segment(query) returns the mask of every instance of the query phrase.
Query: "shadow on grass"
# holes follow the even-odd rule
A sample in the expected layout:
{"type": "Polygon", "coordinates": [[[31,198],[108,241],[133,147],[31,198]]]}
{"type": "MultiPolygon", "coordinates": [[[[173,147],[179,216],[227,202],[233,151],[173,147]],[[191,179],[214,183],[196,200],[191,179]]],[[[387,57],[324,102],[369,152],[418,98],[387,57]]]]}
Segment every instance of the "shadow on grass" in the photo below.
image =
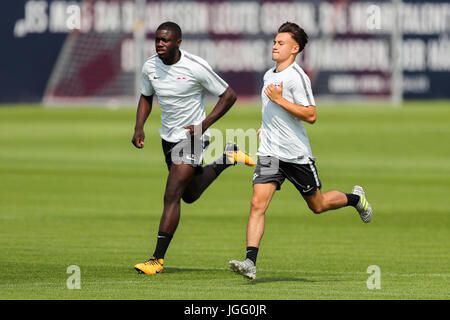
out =
{"type": "Polygon", "coordinates": [[[304,278],[290,277],[268,277],[266,278],[258,278],[254,280],[250,280],[245,284],[248,285],[254,285],[273,282],[301,282],[312,283],[331,282],[341,282],[346,280],[338,280],[334,279],[330,280],[331,279],[317,280],[313,280],[304,278]]]}
{"type": "Polygon", "coordinates": [[[286,277],[270,277],[266,278],[258,278],[254,280],[249,280],[247,284],[250,285],[256,285],[261,283],[278,282],[309,282],[307,283],[322,282],[319,280],[312,280],[304,278],[286,277]]]}
{"type": "MultiPolygon", "coordinates": [[[[298,282],[311,283],[342,282],[347,280],[329,279],[322,279],[316,280],[298,277],[284,277],[263,277],[252,280],[247,279],[244,285],[255,285],[274,282],[298,282]]],[[[220,273],[224,272],[225,273],[237,276],[245,280],[242,276],[235,274],[226,268],[200,268],[178,267],[169,267],[164,269],[164,273],[170,273],[197,272],[220,273]]]]}
{"type": "Polygon", "coordinates": [[[192,272],[223,272],[228,270],[224,268],[223,269],[215,268],[200,268],[180,267],[164,267],[164,273],[173,273],[192,272]]]}

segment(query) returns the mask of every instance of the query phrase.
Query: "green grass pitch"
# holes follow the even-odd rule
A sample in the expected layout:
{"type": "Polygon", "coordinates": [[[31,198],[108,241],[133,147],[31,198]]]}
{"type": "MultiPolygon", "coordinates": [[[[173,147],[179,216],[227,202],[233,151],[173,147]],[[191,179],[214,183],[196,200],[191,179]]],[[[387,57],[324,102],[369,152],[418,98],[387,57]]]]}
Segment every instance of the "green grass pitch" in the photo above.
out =
{"type": "MultiPolygon", "coordinates": [[[[203,195],[198,202],[188,205],[183,203],[180,224],[166,256],[166,272],[155,276],[138,275],[132,265],[148,258],[153,252],[160,215],[167,172],[161,151],[159,107],[155,107],[146,126],[147,139],[144,150],[137,150],[130,144],[136,109],[77,108],[57,109],[28,106],[0,106],[0,299],[231,299],[255,300],[261,299],[449,299],[450,292],[450,102],[412,102],[399,109],[386,106],[319,106],[317,123],[306,125],[324,191],[334,189],[349,192],[356,183],[362,185],[375,211],[371,224],[364,224],[352,207],[317,215],[311,213],[293,186],[287,181],[273,199],[266,216],[266,228],[258,260],[258,280],[250,282],[227,270],[229,259],[244,257],[246,224],[250,205],[252,168],[237,166],[228,169],[203,195]],[[81,290],[69,290],[66,285],[69,265],[78,265],[81,271],[81,290]],[[381,289],[368,290],[366,283],[369,265],[378,265],[381,271],[381,289]]],[[[261,113],[258,107],[237,105],[213,127],[223,130],[227,128],[259,128],[261,113]]]]}

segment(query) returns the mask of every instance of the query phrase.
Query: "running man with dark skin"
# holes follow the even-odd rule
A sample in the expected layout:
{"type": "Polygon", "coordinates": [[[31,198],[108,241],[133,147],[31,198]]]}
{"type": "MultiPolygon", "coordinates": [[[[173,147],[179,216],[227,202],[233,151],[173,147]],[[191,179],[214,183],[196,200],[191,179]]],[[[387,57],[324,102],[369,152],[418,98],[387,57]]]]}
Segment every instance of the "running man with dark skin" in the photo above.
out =
{"type": "Polygon", "coordinates": [[[304,30],[294,23],[287,22],[280,26],[272,47],[272,59],[277,65],[268,70],[264,76],[264,86],[261,94],[262,102],[262,125],[260,129],[260,143],[257,155],[258,159],[253,178],[253,195],[251,201],[251,207],[247,227],[247,240],[246,257],[245,261],[231,260],[229,264],[231,270],[249,279],[256,279],[256,259],[265,227],[265,213],[276,190],[280,190],[282,183],[287,179],[294,185],[306,202],[311,211],[318,214],[348,206],[354,206],[363,222],[368,223],[372,218],[372,208],[367,201],[362,187],[355,185],[351,194],[335,190],[321,192],[322,185],[318,175],[307,134],[303,122],[314,124],[317,119],[316,107],[311,88],[310,80],[304,71],[295,61],[298,54],[305,48],[308,38],[304,30]]]}
{"type": "Polygon", "coordinates": [[[212,70],[206,61],[199,57],[180,49],[182,34],[180,27],[172,22],[165,22],[158,27],[155,36],[156,55],[147,59],[143,66],[141,95],[138,103],[134,136],[131,141],[136,148],[143,148],[145,138],[144,125],[152,109],[153,96],[157,95],[161,108],[161,119],[162,127],[159,131],[162,139],[162,147],[169,172],[165,189],[163,212],[160,221],[155,251],[149,260],[136,264],[134,268],[140,273],[153,274],[162,272],[165,254],[179,223],[181,199],[187,203],[195,202],[207,187],[227,168],[238,163],[254,166],[254,160],[232,143],[227,143],[223,155],[213,163],[202,167],[204,151],[210,142],[209,128],[224,115],[232,107],[236,100],[236,96],[232,88],[212,70]],[[219,98],[213,109],[207,116],[205,110],[205,90],[219,98]]]}

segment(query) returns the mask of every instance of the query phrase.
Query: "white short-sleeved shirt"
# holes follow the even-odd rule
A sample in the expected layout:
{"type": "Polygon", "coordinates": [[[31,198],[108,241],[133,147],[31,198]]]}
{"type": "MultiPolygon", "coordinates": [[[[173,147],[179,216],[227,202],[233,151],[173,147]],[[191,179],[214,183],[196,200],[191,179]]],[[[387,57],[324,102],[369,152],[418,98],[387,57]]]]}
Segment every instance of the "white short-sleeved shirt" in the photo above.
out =
{"type": "MultiPolygon", "coordinates": [[[[176,63],[172,65],[165,65],[159,57],[155,55],[147,59],[142,68],[142,78],[141,93],[145,96],[150,96],[154,94],[157,96],[161,107],[161,120],[162,126],[159,130],[162,139],[171,142],[178,142],[187,138],[187,130],[182,127],[201,123],[206,118],[205,106],[206,90],[215,96],[219,96],[227,89],[228,84],[216,74],[205,60],[197,56],[191,54],[181,49],[181,59],[176,63]]],[[[208,139],[210,136],[208,129],[204,134],[204,138],[208,139]]]]}
{"type": "Polygon", "coordinates": [[[275,72],[275,68],[269,69],[264,76],[264,84],[261,95],[262,99],[262,122],[260,136],[260,144],[257,155],[264,156],[272,156],[277,158],[282,161],[303,164],[308,163],[313,157],[308,137],[302,121],[292,115],[279,105],[271,101],[264,92],[265,88],[271,84],[278,85],[283,81],[283,89],[282,96],[287,100],[295,104],[305,106],[315,106],[314,98],[312,93],[310,79],[298,64],[295,62],[281,72],[275,72]]]}

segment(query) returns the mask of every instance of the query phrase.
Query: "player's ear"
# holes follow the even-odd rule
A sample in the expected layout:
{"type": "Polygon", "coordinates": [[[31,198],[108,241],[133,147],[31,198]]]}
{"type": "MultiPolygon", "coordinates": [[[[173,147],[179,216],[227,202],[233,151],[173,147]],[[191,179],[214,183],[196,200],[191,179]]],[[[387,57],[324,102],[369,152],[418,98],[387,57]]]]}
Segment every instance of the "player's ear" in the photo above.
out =
{"type": "Polygon", "coordinates": [[[182,40],[181,38],[177,40],[176,43],[178,47],[180,47],[182,40]]]}
{"type": "Polygon", "coordinates": [[[301,45],[297,44],[293,46],[292,49],[292,54],[298,54],[300,51],[300,46],[301,45]]]}

